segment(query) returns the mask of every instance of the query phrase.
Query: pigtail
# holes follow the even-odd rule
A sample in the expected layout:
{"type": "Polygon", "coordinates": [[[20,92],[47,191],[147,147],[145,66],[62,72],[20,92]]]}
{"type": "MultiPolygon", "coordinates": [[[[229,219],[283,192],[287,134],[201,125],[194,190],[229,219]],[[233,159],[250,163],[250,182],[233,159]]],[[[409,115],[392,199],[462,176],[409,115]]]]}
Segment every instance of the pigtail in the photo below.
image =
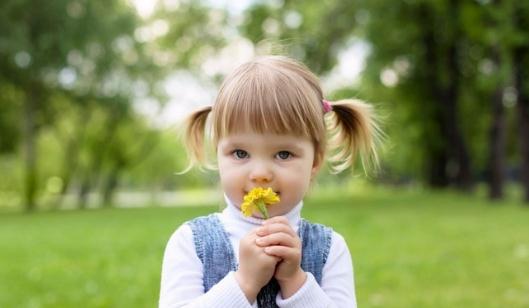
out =
{"type": "Polygon", "coordinates": [[[205,137],[206,139],[206,125],[208,116],[212,109],[212,106],[206,106],[196,111],[189,115],[185,122],[185,128],[184,143],[189,161],[188,166],[182,171],[176,174],[185,174],[197,164],[201,169],[203,165],[207,168],[212,168],[206,162],[205,137]]]}
{"type": "Polygon", "coordinates": [[[332,117],[327,118],[327,124],[329,135],[328,144],[330,169],[333,174],[338,173],[351,166],[359,155],[363,168],[366,173],[372,167],[378,170],[379,162],[377,151],[377,147],[382,137],[382,133],[379,127],[378,122],[371,106],[359,100],[347,99],[349,100],[342,100],[332,103],[332,117]]]}

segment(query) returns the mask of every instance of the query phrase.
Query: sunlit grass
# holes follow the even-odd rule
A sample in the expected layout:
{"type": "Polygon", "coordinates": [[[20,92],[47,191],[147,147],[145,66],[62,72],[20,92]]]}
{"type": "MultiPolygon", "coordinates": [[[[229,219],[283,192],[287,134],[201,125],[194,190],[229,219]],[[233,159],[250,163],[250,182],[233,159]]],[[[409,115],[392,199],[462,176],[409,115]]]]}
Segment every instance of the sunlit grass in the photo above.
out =
{"type": "Polygon", "coordinates": [[[328,196],[307,206],[306,216],[332,226],[347,239],[354,260],[357,294],[360,307],[529,307],[529,206],[524,206],[514,201],[491,203],[479,197],[462,196],[451,192],[433,194],[382,189],[368,189],[344,199],[343,194],[335,193],[335,198],[328,196]]]}
{"type": "MultiPolygon", "coordinates": [[[[357,186],[354,190],[318,189],[307,201],[302,214],[309,219],[332,226],[346,238],[354,260],[357,296],[360,307],[529,307],[529,208],[510,200],[493,204],[480,197],[463,196],[453,193],[434,193],[373,188],[357,186]]],[[[167,239],[177,226],[186,220],[218,209],[217,205],[198,207],[115,209],[45,212],[30,214],[0,214],[0,307],[154,307],[157,303],[162,255],[167,239]]]]}

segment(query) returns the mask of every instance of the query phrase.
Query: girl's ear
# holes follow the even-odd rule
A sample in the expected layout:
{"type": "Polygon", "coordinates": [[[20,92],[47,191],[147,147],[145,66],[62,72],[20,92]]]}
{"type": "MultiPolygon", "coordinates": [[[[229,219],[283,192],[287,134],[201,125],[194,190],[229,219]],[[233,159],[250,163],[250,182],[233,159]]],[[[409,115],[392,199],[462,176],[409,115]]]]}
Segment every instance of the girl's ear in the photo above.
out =
{"type": "Polygon", "coordinates": [[[323,155],[320,153],[315,153],[313,164],[311,172],[311,179],[312,179],[316,176],[320,169],[322,165],[323,159],[323,155]]]}

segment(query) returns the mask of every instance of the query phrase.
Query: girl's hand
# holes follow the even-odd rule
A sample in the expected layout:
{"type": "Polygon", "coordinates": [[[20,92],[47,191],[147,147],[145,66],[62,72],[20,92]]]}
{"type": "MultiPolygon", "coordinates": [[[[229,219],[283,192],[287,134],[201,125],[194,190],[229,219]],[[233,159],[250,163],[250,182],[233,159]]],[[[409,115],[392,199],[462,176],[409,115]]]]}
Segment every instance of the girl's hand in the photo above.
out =
{"type": "Polygon", "coordinates": [[[254,302],[261,288],[267,284],[273,276],[277,264],[280,260],[280,258],[265,253],[264,248],[256,245],[256,240],[258,237],[255,229],[241,239],[239,246],[239,267],[235,274],[235,277],[242,290],[245,294],[250,303],[254,302]]]}
{"type": "Polygon", "coordinates": [[[275,256],[282,259],[277,266],[274,276],[277,280],[281,288],[282,297],[286,299],[295,293],[304,283],[306,279],[306,274],[301,267],[301,240],[291,227],[284,216],[276,216],[264,222],[263,226],[257,229],[257,238],[256,242],[258,246],[264,247],[264,251],[271,256],[275,256]]]}

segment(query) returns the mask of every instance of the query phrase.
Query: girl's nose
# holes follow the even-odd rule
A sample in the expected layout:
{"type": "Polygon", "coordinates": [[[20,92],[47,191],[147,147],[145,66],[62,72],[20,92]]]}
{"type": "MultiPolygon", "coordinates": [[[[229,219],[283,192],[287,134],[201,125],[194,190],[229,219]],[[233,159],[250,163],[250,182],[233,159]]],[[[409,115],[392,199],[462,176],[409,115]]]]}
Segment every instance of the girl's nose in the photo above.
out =
{"type": "Polygon", "coordinates": [[[255,183],[268,183],[272,181],[273,179],[273,173],[271,169],[265,164],[261,163],[262,164],[257,164],[252,170],[250,174],[250,180],[255,183]]]}

